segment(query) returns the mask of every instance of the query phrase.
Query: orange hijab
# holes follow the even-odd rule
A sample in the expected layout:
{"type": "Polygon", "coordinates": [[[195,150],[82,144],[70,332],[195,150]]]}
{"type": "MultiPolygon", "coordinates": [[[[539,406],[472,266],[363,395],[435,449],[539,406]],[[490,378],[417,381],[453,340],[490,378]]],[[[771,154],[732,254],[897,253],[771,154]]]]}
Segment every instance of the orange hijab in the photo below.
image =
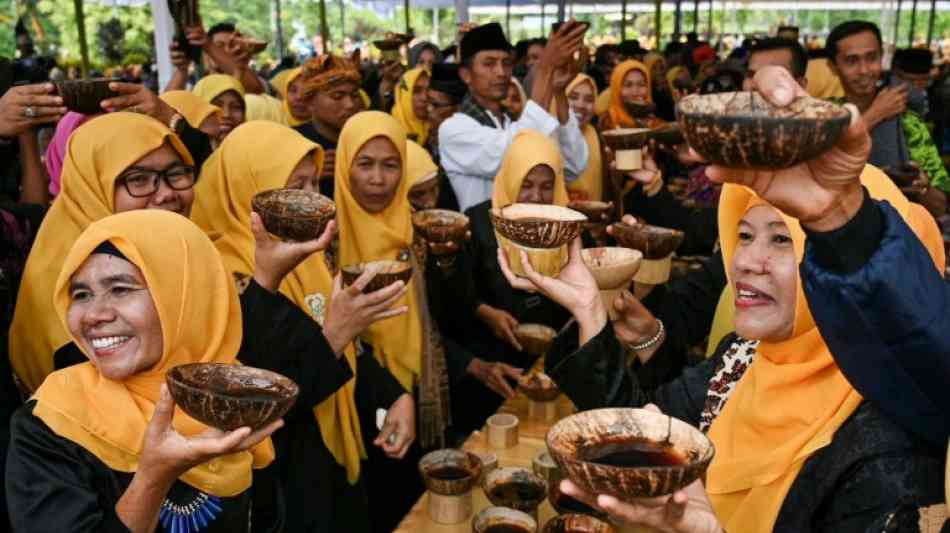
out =
{"type": "MultiPolygon", "coordinates": [[[[609,89],[610,97],[607,115],[609,125],[613,128],[633,128],[642,127],[627,111],[622,98],[622,88],[624,80],[629,72],[636,70],[642,73],[646,81],[647,88],[646,93],[646,102],[652,102],[652,84],[650,71],[645,64],[635,60],[628,60],[619,64],[614,70],[611,76],[609,89]]],[[[655,117],[648,117],[646,127],[654,128],[663,122],[655,117]]]]}
{"type": "MultiPolygon", "coordinates": [[[[710,428],[709,435],[716,447],[716,455],[708,470],[706,488],[719,520],[727,531],[760,532],[771,531],[788,491],[805,461],[814,453],[830,443],[836,431],[864,401],[839,370],[812,317],[799,278],[797,304],[792,337],[780,342],[760,342],[755,357],[723,409],[710,428]]],[[[732,265],[738,241],[738,223],[749,209],[766,203],[749,189],[728,183],[723,188],[719,209],[719,228],[724,264],[732,265]]],[[[914,228],[925,228],[936,223],[922,218],[923,212],[914,208],[886,176],[876,168],[868,166],[860,178],[873,197],[889,201],[914,228]]],[[[801,261],[804,251],[805,235],[797,220],[781,214],[793,240],[797,261],[801,261]]],[[[944,260],[942,244],[925,235],[922,239],[942,272],[944,260]]]]}
{"type": "MultiPolygon", "coordinates": [[[[130,473],[137,471],[145,434],[168,370],[178,365],[197,362],[235,364],[242,337],[240,306],[234,282],[209,238],[189,220],[177,214],[156,210],[137,210],[107,217],[90,225],[80,236],[66,256],[54,290],[56,315],[64,327],[70,301],[69,286],[71,278],[99,245],[108,240],[142,272],[161,324],[164,353],[155,365],[120,382],[104,378],[90,361],[52,373],[34,395],[37,402],[33,412],[56,434],[81,446],[114,470],[130,473]]],[[[220,497],[232,497],[249,489],[252,479],[251,469],[267,466],[275,459],[272,443],[267,439],[250,450],[220,457],[190,469],[179,479],[199,490],[220,497]]],[[[209,429],[176,407],[173,423],[175,430],[185,436],[195,436],[209,429]]]]}
{"type": "MultiPolygon", "coordinates": [[[[583,127],[583,133],[589,149],[589,160],[584,172],[575,180],[568,184],[567,188],[572,199],[599,201],[603,200],[603,167],[600,140],[597,130],[592,124],[588,124],[583,127]]],[[[596,98],[597,90],[594,80],[585,74],[578,74],[575,78],[565,89],[565,93],[569,95],[574,88],[586,82],[591,88],[596,98]]]]}

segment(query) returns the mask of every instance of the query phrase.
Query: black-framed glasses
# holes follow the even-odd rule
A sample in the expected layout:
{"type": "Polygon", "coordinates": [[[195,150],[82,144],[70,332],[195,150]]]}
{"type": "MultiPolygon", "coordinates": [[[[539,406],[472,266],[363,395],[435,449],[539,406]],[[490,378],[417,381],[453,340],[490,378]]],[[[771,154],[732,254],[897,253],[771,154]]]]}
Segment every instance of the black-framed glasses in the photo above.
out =
{"type": "Polygon", "coordinates": [[[117,181],[123,185],[130,196],[138,198],[152,196],[159,188],[159,180],[163,181],[172,189],[178,191],[191,189],[195,183],[195,167],[187,165],[174,165],[162,171],[147,169],[134,168],[124,172],[117,181]]]}
{"type": "Polygon", "coordinates": [[[440,109],[444,108],[453,107],[459,104],[452,102],[440,102],[432,99],[428,99],[427,104],[435,109],[440,109]]]}

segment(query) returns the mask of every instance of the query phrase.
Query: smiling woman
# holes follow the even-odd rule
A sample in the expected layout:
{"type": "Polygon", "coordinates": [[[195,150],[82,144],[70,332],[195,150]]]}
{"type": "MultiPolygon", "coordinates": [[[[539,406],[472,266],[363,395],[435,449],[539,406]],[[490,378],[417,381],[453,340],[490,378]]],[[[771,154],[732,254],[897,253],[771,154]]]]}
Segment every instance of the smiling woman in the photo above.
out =
{"type": "Polygon", "coordinates": [[[158,121],[139,114],[116,112],[92,119],[71,136],[63,164],[61,193],[53,203],[41,226],[26,265],[11,330],[10,357],[16,374],[26,388],[33,391],[54,368],[54,352],[70,342],[68,334],[52,309],[52,281],[58,274],[69,247],[90,224],[117,212],[135,209],[154,209],[172,211],[187,217],[192,207],[194,177],[191,156],[180,140],[158,121]]]}
{"type": "Polygon", "coordinates": [[[235,287],[211,241],[193,223],[176,214],[150,210],[138,210],[105,218],[87,227],[67,255],[54,290],[56,315],[68,325],[71,337],[90,361],[51,374],[26,405],[14,415],[11,426],[7,492],[14,529],[26,532],[79,530],[152,532],[159,523],[184,532],[196,532],[199,515],[206,531],[276,531],[283,522],[278,494],[271,490],[250,491],[258,476],[253,472],[272,463],[275,454],[268,436],[283,424],[279,420],[253,433],[249,427],[226,432],[210,428],[176,410],[164,383],[165,372],[174,366],[196,362],[234,364],[241,339],[240,308],[235,287]]]}

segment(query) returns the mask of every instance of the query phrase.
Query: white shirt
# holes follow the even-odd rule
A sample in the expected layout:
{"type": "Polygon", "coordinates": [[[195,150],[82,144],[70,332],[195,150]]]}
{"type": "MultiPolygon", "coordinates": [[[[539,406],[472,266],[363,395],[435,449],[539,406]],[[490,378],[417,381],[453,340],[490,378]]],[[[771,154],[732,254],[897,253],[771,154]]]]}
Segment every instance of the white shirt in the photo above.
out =
{"type": "Polygon", "coordinates": [[[438,131],[439,150],[442,166],[455,192],[462,211],[491,198],[495,178],[507,149],[515,135],[523,129],[534,129],[550,137],[558,143],[565,166],[565,175],[569,182],[582,174],[588,162],[588,146],[574,113],[570,111],[568,123],[564,125],[533,101],[529,99],[518,122],[505,117],[503,125],[492,112],[486,112],[497,127],[493,128],[482,125],[468,115],[457,113],[443,122],[438,131]]]}

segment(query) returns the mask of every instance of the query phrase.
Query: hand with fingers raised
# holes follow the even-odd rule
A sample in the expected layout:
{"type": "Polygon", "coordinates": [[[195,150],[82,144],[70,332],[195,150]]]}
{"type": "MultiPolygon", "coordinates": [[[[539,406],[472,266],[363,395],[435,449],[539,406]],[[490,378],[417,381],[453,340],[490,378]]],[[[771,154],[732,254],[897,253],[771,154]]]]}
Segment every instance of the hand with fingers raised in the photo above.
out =
{"type": "Polygon", "coordinates": [[[407,313],[408,309],[407,305],[393,306],[407,292],[408,286],[400,280],[372,293],[364,294],[363,290],[372,280],[378,272],[378,267],[371,265],[350,286],[342,287],[342,276],[338,275],[334,280],[334,288],[327,310],[323,328],[328,342],[338,357],[342,354],[345,347],[352,342],[373,323],[407,313]]]}
{"type": "Polygon", "coordinates": [[[480,381],[487,387],[504,398],[509,399],[514,398],[515,392],[509,380],[516,381],[522,376],[523,370],[501,362],[490,362],[477,358],[473,358],[466,369],[467,373],[471,375],[480,381]]]}
{"type": "Polygon", "coordinates": [[[128,111],[143,114],[152,117],[168,126],[176,112],[173,108],[162,100],[153,92],[143,85],[139,84],[119,82],[110,82],[109,88],[120,95],[102,101],[100,104],[103,110],[111,112],[120,111],[128,111]]]}
{"type": "Polygon", "coordinates": [[[55,86],[50,82],[12,87],[0,97],[0,137],[12,138],[33,128],[47,124],[55,124],[67,111],[63,104],[63,99],[55,94],[55,86]]]}

